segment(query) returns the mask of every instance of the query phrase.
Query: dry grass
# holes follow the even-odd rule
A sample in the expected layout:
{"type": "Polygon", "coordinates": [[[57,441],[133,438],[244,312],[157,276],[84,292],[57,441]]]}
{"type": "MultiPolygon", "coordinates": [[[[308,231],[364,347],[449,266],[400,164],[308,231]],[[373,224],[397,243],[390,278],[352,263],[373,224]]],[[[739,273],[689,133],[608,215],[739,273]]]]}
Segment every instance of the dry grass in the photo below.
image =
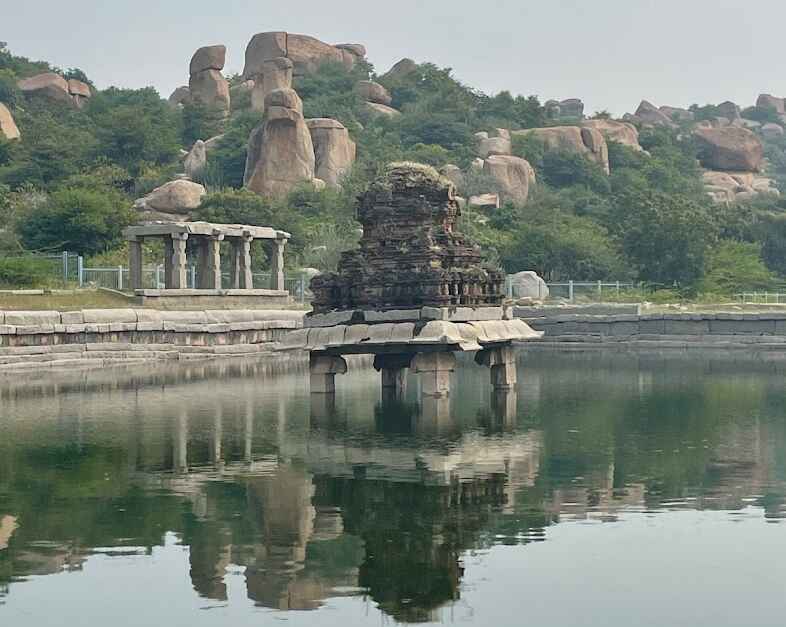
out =
{"type": "Polygon", "coordinates": [[[35,310],[68,311],[85,309],[124,308],[132,306],[130,298],[110,292],[101,290],[76,290],[72,292],[46,292],[42,295],[18,294],[0,293],[0,310],[30,311],[35,310]]]}

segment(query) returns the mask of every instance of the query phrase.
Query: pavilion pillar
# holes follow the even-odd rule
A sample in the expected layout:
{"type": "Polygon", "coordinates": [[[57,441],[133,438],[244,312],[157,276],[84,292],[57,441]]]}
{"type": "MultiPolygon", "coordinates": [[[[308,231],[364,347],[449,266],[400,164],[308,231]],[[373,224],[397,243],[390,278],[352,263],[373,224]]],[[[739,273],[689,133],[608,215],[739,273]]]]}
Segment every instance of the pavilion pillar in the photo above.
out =
{"type": "Polygon", "coordinates": [[[131,290],[142,289],[142,276],[143,264],[142,241],[139,237],[130,237],[128,240],[129,262],[129,285],[131,290]]]}
{"type": "Polygon", "coordinates": [[[244,235],[233,240],[232,279],[231,281],[233,289],[253,289],[253,277],[251,269],[251,260],[250,247],[254,237],[245,233],[244,235]]]}
{"type": "Polygon", "coordinates": [[[206,236],[200,239],[200,251],[198,267],[198,287],[201,289],[216,290],[220,290],[222,286],[221,275],[220,243],[224,238],[224,234],[215,234],[211,236],[206,236]]]}
{"type": "Polygon", "coordinates": [[[188,233],[172,233],[171,240],[173,251],[171,257],[171,272],[169,278],[172,285],[167,285],[168,288],[175,289],[187,289],[187,264],[186,245],[188,237],[188,233]]]}
{"type": "Polygon", "coordinates": [[[164,236],[164,285],[166,289],[171,289],[173,284],[173,268],[174,246],[171,236],[164,236]]]}
{"type": "Polygon", "coordinates": [[[271,269],[271,278],[270,289],[281,291],[285,291],[284,264],[284,250],[287,240],[285,239],[277,239],[272,240],[271,269]]]}
{"type": "Polygon", "coordinates": [[[437,397],[447,396],[450,391],[450,376],[456,365],[456,358],[452,352],[435,352],[433,353],[421,353],[416,356],[412,363],[413,370],[420,374],[422,396],[437,397]]]}
{"type": "Polygon", "coordinates": [[[477,354],[475,358],[476,363],[490,367],[491,373],[491,383],[495,390],[507,390],[515,388],[517,380],[517,372],[515,354],[514,349],[509,345],[499,346],[485,349],[477,354]]]}
{"type": "Polygon", "coordinates": [[[318,354],[312,352],[310,355],[310,389],[311,393],[324,394],[331,394],[335,392],[335,374],[345,374],[347,371],[347,364],[343,357],[330,355],[318,354]]]}

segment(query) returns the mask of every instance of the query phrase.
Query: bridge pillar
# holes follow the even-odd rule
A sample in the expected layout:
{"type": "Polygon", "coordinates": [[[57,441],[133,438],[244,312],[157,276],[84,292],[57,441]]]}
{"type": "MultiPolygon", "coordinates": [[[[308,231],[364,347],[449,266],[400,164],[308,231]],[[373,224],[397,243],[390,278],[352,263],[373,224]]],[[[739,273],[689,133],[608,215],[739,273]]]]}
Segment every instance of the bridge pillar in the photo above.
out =
{"type": "Polygon", "coordinates": [[[450,392],[450,376],[456,365],[456,358],[452,352],[436,352],[432,353],[421,353],[415,356],[412,365],[415,372],[420,373],[421,391],[422,396],[439,397],[447,396],[450,392]]]}
{"type": "Polygon", "coordinates": [[[374,356],[374,368],[381,373],[383,400],[389,400],[400,399],[406,393],[406,376],[407,370],[410,366],[413,358],[412,354],[382,354],[374,356]]]}
{"type": "Polygon", "coordinates": [[[330,355],[316,354],[312,352],[310,355],[310,389],[311,393],[331,394],[335,392],[335,374],[345,374],[347,371],[347,364],[343,357],[330,355]]]}
{"type": "Polygon", "coordinates": [[[476,354],[475,360],[478,364],[490,367],[491,373],[491,383],[495,390],[509,390],[515,388],[517,380],[517,372],[515,354],[514,350],[509,344],[485,349],[476,354]]]}

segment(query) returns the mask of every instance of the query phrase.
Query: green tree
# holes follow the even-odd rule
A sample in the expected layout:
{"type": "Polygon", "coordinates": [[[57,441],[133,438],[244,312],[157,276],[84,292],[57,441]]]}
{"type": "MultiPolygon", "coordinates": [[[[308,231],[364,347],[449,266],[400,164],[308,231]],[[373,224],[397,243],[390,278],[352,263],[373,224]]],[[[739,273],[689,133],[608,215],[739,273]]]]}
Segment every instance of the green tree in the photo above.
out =
{"type": "Polygon", "coordinates": [[[710,251],[707,257],[706,274],[699,284],[699,290],[703,292],[723,294],[729,295],[747,290],[767,289],[772,286],[774,278],[761,259],[761,244],[726,240],[721,240],[710,251]]]}
{"type": "Polygon", "coordinates": [[[121,243],[121,230],[130,223],[134,216],[125,197],[115,190],[104,188],[100,189],[72,187],[53,192],[45,202],[33,208],[20,222],[18,228],[22,241],[27,248],[33,250],[71,250],[87,256],[105,251],[121,243]]]}

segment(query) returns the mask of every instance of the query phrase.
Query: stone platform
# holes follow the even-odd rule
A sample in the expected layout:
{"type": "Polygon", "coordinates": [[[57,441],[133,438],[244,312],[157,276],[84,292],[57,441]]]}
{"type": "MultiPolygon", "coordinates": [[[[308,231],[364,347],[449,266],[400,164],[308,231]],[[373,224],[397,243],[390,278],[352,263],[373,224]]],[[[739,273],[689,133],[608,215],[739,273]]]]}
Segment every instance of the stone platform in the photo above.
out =
{"type": "Polygon", "coordinates": [[[134,292],[134,305],[168,310],[201,309],[258,309],[285,306],[291,304],[291,298],[288,292],[284,290],[262,289],[139,289],[134,292]]]}
{"type": "Polygon", "coordinates": [[[491,383],[498,390],[510,389],[516,382],[516,369],[512,343],[542,338],[542,333],[534,330],[521,319],[511,319],[511,310],[503,307],[423,307],[410,309],[379,311],[350,310],[305,316],[304,328],[285,335],[277,350],[304,350],[310,352],[311,391],[315,393],[332,393],[335,389],[335,375],[347,373],[347,365],[343,356],[357,354],[374,355],[374,368],[381,372],[383,389],[395,396],[403,392],[406,370],[411,369],[420,375],[423,396],[446,397],[450,388],[450,373],[456,368],[455,352],[477,352],[476,361],[491,368],[491,383]]]}

